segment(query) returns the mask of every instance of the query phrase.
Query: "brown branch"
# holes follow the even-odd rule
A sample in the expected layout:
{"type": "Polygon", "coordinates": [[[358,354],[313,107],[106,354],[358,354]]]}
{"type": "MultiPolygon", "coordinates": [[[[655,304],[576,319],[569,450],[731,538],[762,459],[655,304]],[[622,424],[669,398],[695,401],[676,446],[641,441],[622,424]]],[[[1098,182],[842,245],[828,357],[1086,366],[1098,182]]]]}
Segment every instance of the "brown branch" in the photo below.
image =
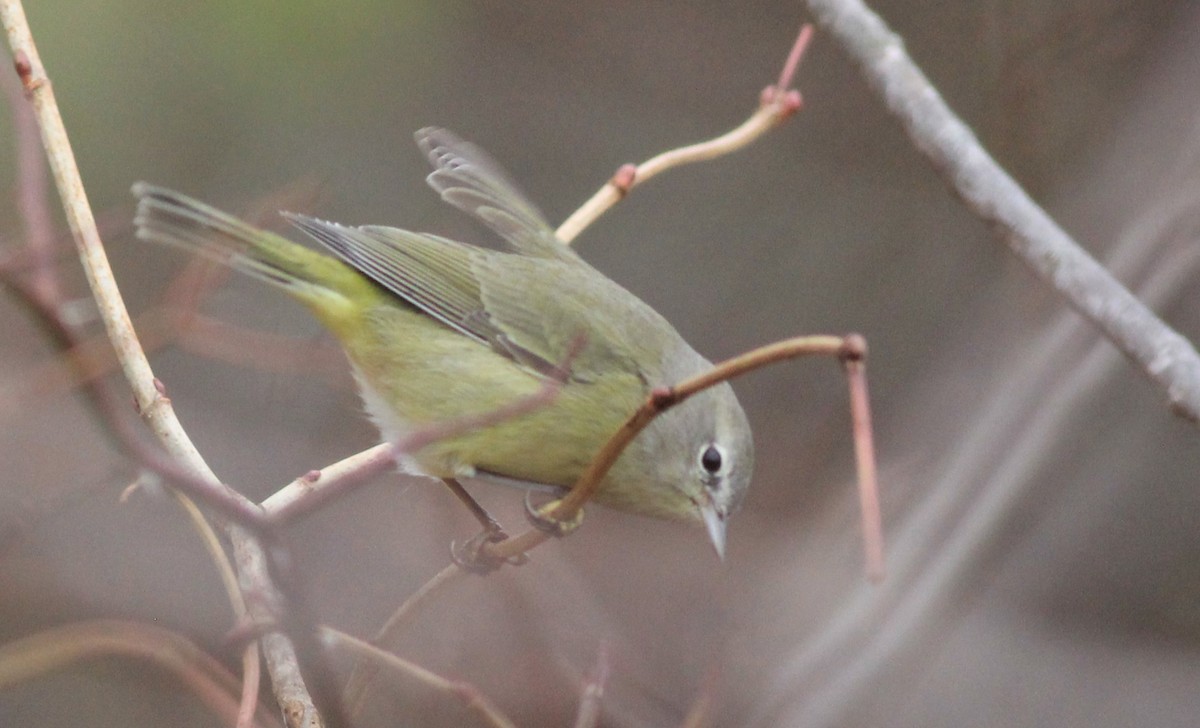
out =
{"type": "MultiPolygon", "coordinates": [[[[420,609],[445,587],[463,577],[468,573],[456,564],[451,564],[440,571],[412,595],[394,612],[371,640],[372,645],[382,645],[414,621],[420,609]]],[[[360,660],[355,666],[345,688],[344,699],[352,718],[362,710],[366,695],[377,673],[377,668],[373,665],[360,660]]]]}
{"type": "Polygon", "coordinates": [[[380,649],[372,644],[330,627],[323,627],[321,631],[323,638],[357,657],[360,662],[367,662],[378,668],[384,668],[406,679],[420,684],[431,690],[460,702],[488,725],[494,728],[515,728],[515,724],[484,694],[476,687],[466,682],[450,680],[421,666],[380,649]]]}
{"type": "MultiPolygon", "coordinates": [[[[54,627],[0,646],[0,691],[87,660],[112,657],[123,657],[145,660],[173,675],[227,725],[238,717],[238,704],[234,697],[239,691],[239,680],[217,660],[180,634],[153,625],[119,620],[95,620],[54,627]]],[[[253,725],[279,727],[278,719],[266,711],[258,710],[253,725]]]]}
{"type": "Polygon", "coordinates": [[[866,342],[859,337],[846,337],[848,341],[855,338],[852,347],[862,355],[843,359],[849,386],[850,406],[855,454],[867,578],[874,582],[882,582],[885,572],[881,509],[877,484],[877,470],[867,382],[864,361],[867,349],[866,342]]]}
{"type": "Polygon", "coordinates": [[[601,645],[592,669],[585,677],[582,684],[579,707],[577,713],[574,728],[595,728],[599,723],[602,712],[602,699],[609,675],[609,658],[606,646],[601,645]]]}
{"type": "Polygon", "coordinates": [[[556,234],[561,241],[568,244],[601,215],[621,200],[634,188],[660,173],[677,166],[708,160],[734,152],[751,143],[799,110],[802,102],[799,92],[789,89],[793,76],[812,36],[812,26],[807,24],[802,27],[785,63],[777,85],[769,86],[762,92],[758,109],[738,127],[714,139],[664,152],[638,165],[627,164],[618,169],[608,183],[579,208],[557,229],[556,234]]]}
{"type": "Polygon", "coordinates": [[[717,688],[719,673],[716,667],[711,667],[706,672],[704,678],[701,683],[699,691],[680,725],[680,728],[701,728],[711,723],[711,714],[717,688]]]}
{"type": "Polygon", "coordinates": [[[302,476],[264,501],[262,506],[271,522],[283,524],[366,482],[393,463],[397,456],[417,452],[428,445],[515,418],[550,405],[559,394],[573,362],[585,344],[586,338],[581,335],[575,337],[562,361],[558,362],[555,369],[561,376],[546,379],[537,391],[488,412],[464,416],[425,426],[389,444],[382,444],[320,470],[315,470],[302,476]]]}
{"type": "MultiPolygon", "coordinates": [[[[597,489],[604,477],[628,444],[658,415],[703,390],[753,370],[776,362],[803,356],[818,355],[835,356],[844,360],[861,360],[866,354],[862,338],[856,335],[846,336],[810,336],[793,338],[758,348],[717,365],[713,369],[670,387],[659,387],[652,391],[646,401],[604,445],[574,486],[546,516],[559,521],[571,521],[597,489]]],[[[552,537],[543,530],[532,528],[507,540],[486,544],[482,547],[485,557],[500,560],[508,560],[524,553],[552,537]]],[[[860,467],[858,472],[874,476],[874,452],[864,452],[864,457],[869,457],[873,464],[866,468],[860,467]]],[[[875,483],[865,483],[860,487],[875,490],[875,483]]]]}
{"type": "MultiPolygon", "coordinates": [[[[114,347],[141,414],[169,453],[197,478],[208,481],[213,488],[223,488],[182,427],[156,381],[145,354],[140,345],[110,267],[52,89],[36,47],[20,0],[0,0],[0,20],[3,24],[19,78],[32,101],[49,164],[86,277],[103,324],[114,347]]],[[[278,702],[290,714],[318,715],[301,678],[294,649],[283,635],[272,635],[263,643],[278,702]]],[[[233,526],[229,532],[242,581],[266,592],[274,592],[262,547],[248,531],[233,526]],[[258,567],[247,570],[243,565],[258,567]]],[[[270,622],[272,615],[251,605],[251,617],[257,621],[270,622]]]]}
{"type": "MultiPolygon", "coordinates": [[[[853,426],[860,496],[865,508],[874,504],[874,512],[864,510],[863,521],[868,577],[876,581],[882,574],[882,538],[878,508],[875,455],[870,429],[870,416],[865,379],[866,342],[860,335],[853,334],[845,336],[819,335],[792,338],[764,346],[725,361],[706,372],[669,387],[659,387],[652,391],[645,402],[604,445],[572,488],[546,516],[561,521],[571,521],[594,492],[626,446],[657,416],[703,390],[767,365],[804,356],[833,356],[844,362],[850,382],[853,426]],[[857,440],[865,431],[869,436],[857,440]]],[[[456,564],[450,564],[401,605],[373,639],[373,644],[383,644],[413,620],[418,609],[446,585],[467,573],[456,564]]],[[[484,543],[481,548],[482,557],[496,563],[508,562],[552,538],[545,530],[531,528],[504,541],[484,543]]],[[[368,671],[356,669],[345,692],[352,714],[359,708],[372,676],[368,671]]]]}
{"type": "Polygon", "coordinates": [[[62,300],[61,287],[53,269],[57,253],[56,249],[57,238],[46,194],[47,184],[47,165],[39,141],[37,121],[32,107],[16,77],[8,74],[0,74],[0,81],[12,113],[17,162],[17,207],[25,227],[23,254],[28,258],[32,286],[44,300],[62,300]]]}

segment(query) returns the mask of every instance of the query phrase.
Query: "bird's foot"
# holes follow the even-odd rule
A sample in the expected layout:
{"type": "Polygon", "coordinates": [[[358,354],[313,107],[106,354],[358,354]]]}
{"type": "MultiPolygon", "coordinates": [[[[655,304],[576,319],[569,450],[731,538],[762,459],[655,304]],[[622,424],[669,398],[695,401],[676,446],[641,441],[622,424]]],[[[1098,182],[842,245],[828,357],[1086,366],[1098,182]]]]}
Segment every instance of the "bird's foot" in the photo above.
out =
{"type": "Polygon", "coordinates": [[[508,557],[495,557],[487,551],[486,545],[502,542],[508,538],[508,534],[497,524],[493,521],[491,525],[461,545],[455,541],[451,541],[451,557],[455,564],[466,571],[480,575],[486,575],[505,565],[520,566],[528,561],[528,556],[524,554],[508,557]]]}
{"type": "Polygon", "coordinates": [[[534,528],[558,538],[568,535],[579,527],[583,523],[584,512],[580,509],[570,520],[562,520],[551,516],[561,501],[556,499],[540,506],[534,506],[530,498],[530,493],[526,493],[525,508],[527,519],[534,528]]]}

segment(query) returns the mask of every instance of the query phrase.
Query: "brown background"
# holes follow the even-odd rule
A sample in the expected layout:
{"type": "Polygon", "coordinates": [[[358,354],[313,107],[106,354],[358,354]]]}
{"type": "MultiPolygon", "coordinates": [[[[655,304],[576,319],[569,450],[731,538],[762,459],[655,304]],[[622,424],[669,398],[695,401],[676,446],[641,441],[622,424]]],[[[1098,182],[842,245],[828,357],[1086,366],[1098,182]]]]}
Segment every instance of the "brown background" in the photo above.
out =
{"type": "MultiPolygon", "coordinates": [[[[713,360],[795,333],[862,331],[869,339],[893,576],[882,590],[863,585],[842,379],[828,361],[782,365],[736,383],[755,429],[760,464],[744,511],[732,522],[728,564],[716,564],[700,532],[596,508],[579,534],[537,550],[531,564],[449,591],[403,643],[404,656],[477,685],[525,725],[569,725],[581,676],[604,643],[612,658],[606,725],[678,725],[715,665],[713,725],[1191,725],[1199,708],[1197,430],[1167,413],[1162,396],[1036,283],[950,195],[829,38],[819,33],[799,77],[807,108],[787,125],[738,155],[674,172],[644,187],[578,239],[583,256],[659,310],[713,360]]],[[[310,211],[351,224],[394,224],[482,243],[487,235],[432,194],[411,131],[441,124],[491,150],[553,221],[563,219],[622,163],[722,132],[742,120],[778,69],[804,14],[798,3],[348,2],[72,2],[33,2],[28,11],[131,310],[151,308],[184,259],[130,239],[128,186],[140,178],[172,186],[242,214],[279,190],[316,189],[310,211]]],[[[1135,287],[1165,271],[1155,308],[1192,338],[1200,324],[1189,251],[1196,246],[1198,18],[1189,2],[878,3],[912,55],[1003,164],[1097,256],[1124,255],[1121,277],[1135,287]]],[[[85,616],[128,616],[177,629],[231,658],[220,640],[231,620],[216,575],[172,500],[143,493],[117,504],[136,469],[116,456],[74,397],[26,397],[30,373],[51,354],[14,305],[0,306],[0,547],[0,632],[6,640],[85,616]]],[[[198,446],[224,480],[261,499],[290,478],[374,443],[346,377],[262,372],[167,348],[152,361],[198,446]]],[[[328,623],[364,635],[446,561],[448,541],[471,533],[471,522],[436,484],[390,480],[357,493],[288,531],[312,603],[328,623]]],[[[117,661],[86,664],[0,695],[0,725],[217,723],[156,671],[117,661]]],[[[203,310],[236,323],[309,338],[320,330],[297,306],[249,281],[230,280],[203,310]]],[[[374,706],[378,724],[460,724],[457,710],[402,695],[374,706]]],[[[508,524],[521,519],[514,492],[475,488],[508,524]]],[[[6,242],[16,245],[22,231],[8,194],[0,202],[6,242]]],[[[11,144],[0,147],[0,169],[13,170],[11,144]]],[[[74,262],[63,268],[82,296],[74,262]]]]}

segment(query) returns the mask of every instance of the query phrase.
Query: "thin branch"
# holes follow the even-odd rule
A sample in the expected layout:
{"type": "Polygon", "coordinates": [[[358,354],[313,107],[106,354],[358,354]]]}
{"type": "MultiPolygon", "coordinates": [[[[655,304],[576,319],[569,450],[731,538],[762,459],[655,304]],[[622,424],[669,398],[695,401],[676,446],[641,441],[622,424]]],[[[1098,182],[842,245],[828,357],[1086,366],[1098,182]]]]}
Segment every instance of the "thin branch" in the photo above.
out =
{"type": "MultiPolygon", "coordinates": [[[[705,389],[769,364],[804,356],[834,356],[846,363],[851,380],[852,417],[866,416],[862,422],[854,420],[854,436],[871,426],[864,379],[856,384],[853,377],[865,377],[861,367],[866,355],[866,346],[861,336],[854,334],[846,336],[817,336],[797,337],[761,347],[716,365],[713,369],[670,387],[659,387],[652,391],[645,402],[605,444],[573,487],[546,516],[561,521],[571,521],[594,492],[626,446],[658,415],[705,389]]],[[[438,573],[402,604],[372,640],[375,645],[384,644],[414,619],[417,610],[445,586],[468,573],[455,563],[438,573]]],[[[504,541],[484,543],[481,547],[482,557],[500,564],[512,560],[553,537],[545,531],[532,528],[504,541]]],[[[860,494],[877,492],[875,457],[872,440],[869,436],[864,442],[855,442],[859,476],[871,480],[859,484],[860,494]]],[[[873,579],[882,574],[882,555],[875,559],[876,544],[882,553],[882,536],[879,532],[878,511],[874,515],[865,514],[863,519],[868,558],[867,573],[873,579]]],[[[374,674],[369,668],[360,664],[351,676],[346,692],[346,700],[352,715],[358,711],[374,674]]],[[[862,500],[879,501],[877,495],[862,500]]]]}
{"type": "MultiPolygon", "coordinates": [[[[153,625],[119,620],[95,620],[54,627],[0,646],[0,690],[9,688],[85,660],[113,657],[129,657],[148,661],[176,677],[226,724],[233,722],[238,712],[238,705],[233,696],[237,694],[239,680],[217,660],[180,634],[153,625]]],[[[278,719],[261,709],[257,714],[257,726],[279,726],[278,719]]]]}
{"type": "Polygon", "coordinates": [[[607,647],[601,644],[593,669],[585,676],[582,686],[579,706],[576,717],[574,728],[595,728],[599,723],[602,712],[602,701],[609,674],[609,659],[607,647]]]}
{"type": "Polygon", "coordinates": [[[802,102],[799,92],[789,88],[794,73],[812,36],[812,26],[806,24],[802,27],[785,63],[777,85],[769,86],[762,92],[758,109],[738,127],[714,139],[664,152],[639,165],[628,164],[621,167],[605,186],[579,208],[557,229],[556,236],[567,245],[601,215],[621,200],[636,186],[673,167],[709,160],[738,150],[754,141],[799,110],[802,102]]]}
{"type": "Polygon", "coordinates": [[[395,459],[394,447],[389,443],[382,443],[318,470],[313,470],[299,477],[261,502],[262,510],[275,522],[288,522],[314,509],[336,495],[344,493],[358,484],[365,482],[393,466],[395,459]]]}
{"type": "Polygon", "coordinates": [[[719,673],[716,667],[710,667],[701,683],[699,691],[692,703],[688,712],[680,724],[680,728],[701,728],[711,723],[711,715],[716,692],[719,673]]]}
{"type": "Polygon", "coordinates": [[[878,583],[885,577],[885,564],[881,510],[877,480],[877,471],[872,422],[864,361],[867,349],[866,342],[859,337],[851,342],[852,336],[846,338],[850,346],[858,351],[860,356],[843,358],[848,384],[854,445],[866,568],[866,574],[869,580],[878,583]]]}
{"type": "MultiPolygon", "coordinates": [[[[159,387],[139,342],[109,265],[50,83],[40,59],[20,0],[0,0],[0,20],[3,24],[19,78],[32,101],[55,184],[61,198],[77,250],[100,315],[142,415],[169,453],[197,476],[217,486],[221,485],[183,429],[159,387]]],[[[281,635],[272,635],[263,641],[277,700],[291,714],[317,715],[313,701],[299,676],[297,660],[291,643],[281,635]]],[[[274,591],[266,566],[268,559],[251,534],[234,526],[229,530],[241,579],[264,591],[274,591]],[[242,570],[243,563],[263,566],[250,572],[242,570]]],[[[251,607],[251,618],[265,622],[271,621],[271,615],[251,607]]]]}
{"type": "MultiPolygon", "coordinates": [[[[248,612],[244,598],[238,584],[235,570],[211,525],[192,500],[176,490],[171,490],[174,496],[188,515],[194,527],[197,531],[217,570],[236,619],[240,620],[247,619],[248,612]]],[[[242,657],[243,671],[241,698],[235,728],[249,728],[256,712],[260,681],[260,650],[258,641],[250,641],[244,649],[242,657]]]]}
{"type": "Polygon", "coordinates": [[[1070,306],[1091,322],[1165,392],[1173,411],[1193,422],[1200,422],[1200,357],[1190,342],[1156,316],[1080,246],[1009,176],[982,146],[968,126],[957,117],[905,51],[900,37],[860,0],[809,0],[808,5],[820,24],[839,40],[913,141],[964,203],[995,230],[1013,253],[1045,283],[1061,294],[1070,306]]]}
{"type": "MultiPolygon", "coordinates": [[[[592,496],[625,447],[658,415],[703,390],[758,368],[783,360],[812,355],[836,356],[844,360],[862,359],[866,353],[860,336],[815,336],[797,337],[761,347],[716,365],[713,369],[670,387],[660,387],[653,390],[645,402],[599,451],[572,489],[545,515],[554,520],[571,521],[592,496]]],[[[484,544],[481,550],[488,559],[507,560],[522,554],[553,536],[542,530],[533,528],[504,541],[484,544]]],[[[875,474],[873,463],[869,468],[860,468],[860,473],[875,474]]],[[[875,489],[875,483],[860,486],[875,489]]]]}
{"type": "MultiPolygon", "coordinates": [[[[18,162],[16,185],[18,192],[18,208],[26,230],[21,251],[33,263],[25,276],[29,300],[38,302],[61,323],[59,339],[73,338],[77,328],[63,321],[63,293],[56,266],[58,235],[51,218],[47,179],[47,162],[40,145],[37,118],[16,76],[3,73],[0,78],[13,113],[18,162]]],[[[172,491],[201,539],[220,576],[237,619],[245,618],[246,609],[231,563],[210,523],[190,499],[177,490],[172,491]]],[[[260,656],[258,642],[251,642],[243,651],[242,695],[236,718],[236,728],[249,728],[254,722],[259,688],[260,656]]],[[[75,367],[65,367],[73,372],[76,382],[84,369],[101,367],[79,366],[80,347],[75,343],[67,359],[76,363],[75,367]]],[[[106,358],[111,357],[111,347],[105,339],[102,351],[106,358]]],[[[114,409],[108,413],[114,419],[119,416],[114,409]]],[[[104,397],[94,397],[96,404],[104,397]]]]}
{"type": "Polygon", "coordinates": [[[485,695],[474,686],[468,683],[448,679],[412,662],[389,653],[365,641],[330,627],[324,627],[321,632],[324,639],[354,655],[362,662],[368,662],[378,668],[386,668],[392,672],[460,702],[488,725],[494,728],[515,728],[515,724],[485,695]]]}
{"type": "Polygon", "coordinates": [[[16,77],[8,74],[0,74],[0,81],[12,113],[17,162],[17,206],[25,227],[23,252],[29,256],[31,285],[44,300],[62,301],[60,282],[53,270],[56,254],[57,238],[46,193],[48,185],[46,161],[39,142],[37,120],[31,106],[24,97],[23,89],[16,77]]]}
{"type": "Polygon", "coordinates": [[[587,338],[581,335],[573,339],[562,361],[557,363],[555,369],[562,376],[547,378],[537,391],[490,411],[456,418],[424,426],[389,444],[385,443],[352,456],[322,470],[315,470],[302,476],[264,501],[262,506],[272,524],[286,523],[328,501],[364,483],[393,463],[398,456],[416,452],[429,445],[521,416],[550,405],[559,394],[573,362],[585,345],[587,338]]]}
{"type": "MultiPolygon", "coordinates": [[[[447,586],[468,574],[456,564],[451,564],[440,571],[411,596],[394,612],[371,640],[372,645],[383,645],[400,632],[414,620],[419,611],[435,594],[439,593],[447,586]]],[[[377,666],[361,660],[355,666],[344,690],[344,700],[352,717],[357,715],[362,709],[366,695],[377,673],[377,666]]]]}

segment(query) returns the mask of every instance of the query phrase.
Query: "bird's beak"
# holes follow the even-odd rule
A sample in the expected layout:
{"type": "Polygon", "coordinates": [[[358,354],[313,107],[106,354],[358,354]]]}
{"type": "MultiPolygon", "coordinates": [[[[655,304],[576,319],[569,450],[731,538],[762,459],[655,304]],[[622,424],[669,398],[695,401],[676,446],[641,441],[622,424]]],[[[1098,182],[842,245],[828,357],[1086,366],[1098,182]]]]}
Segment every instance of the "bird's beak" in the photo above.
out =
{"type": "Polygon", "coordinates": [[[707,499],[699,505],[700,511],[712,544],[719,558],[723,561],[724,557],[726,537],[725,515],[719,511],[711,499],[707,499]]]}

